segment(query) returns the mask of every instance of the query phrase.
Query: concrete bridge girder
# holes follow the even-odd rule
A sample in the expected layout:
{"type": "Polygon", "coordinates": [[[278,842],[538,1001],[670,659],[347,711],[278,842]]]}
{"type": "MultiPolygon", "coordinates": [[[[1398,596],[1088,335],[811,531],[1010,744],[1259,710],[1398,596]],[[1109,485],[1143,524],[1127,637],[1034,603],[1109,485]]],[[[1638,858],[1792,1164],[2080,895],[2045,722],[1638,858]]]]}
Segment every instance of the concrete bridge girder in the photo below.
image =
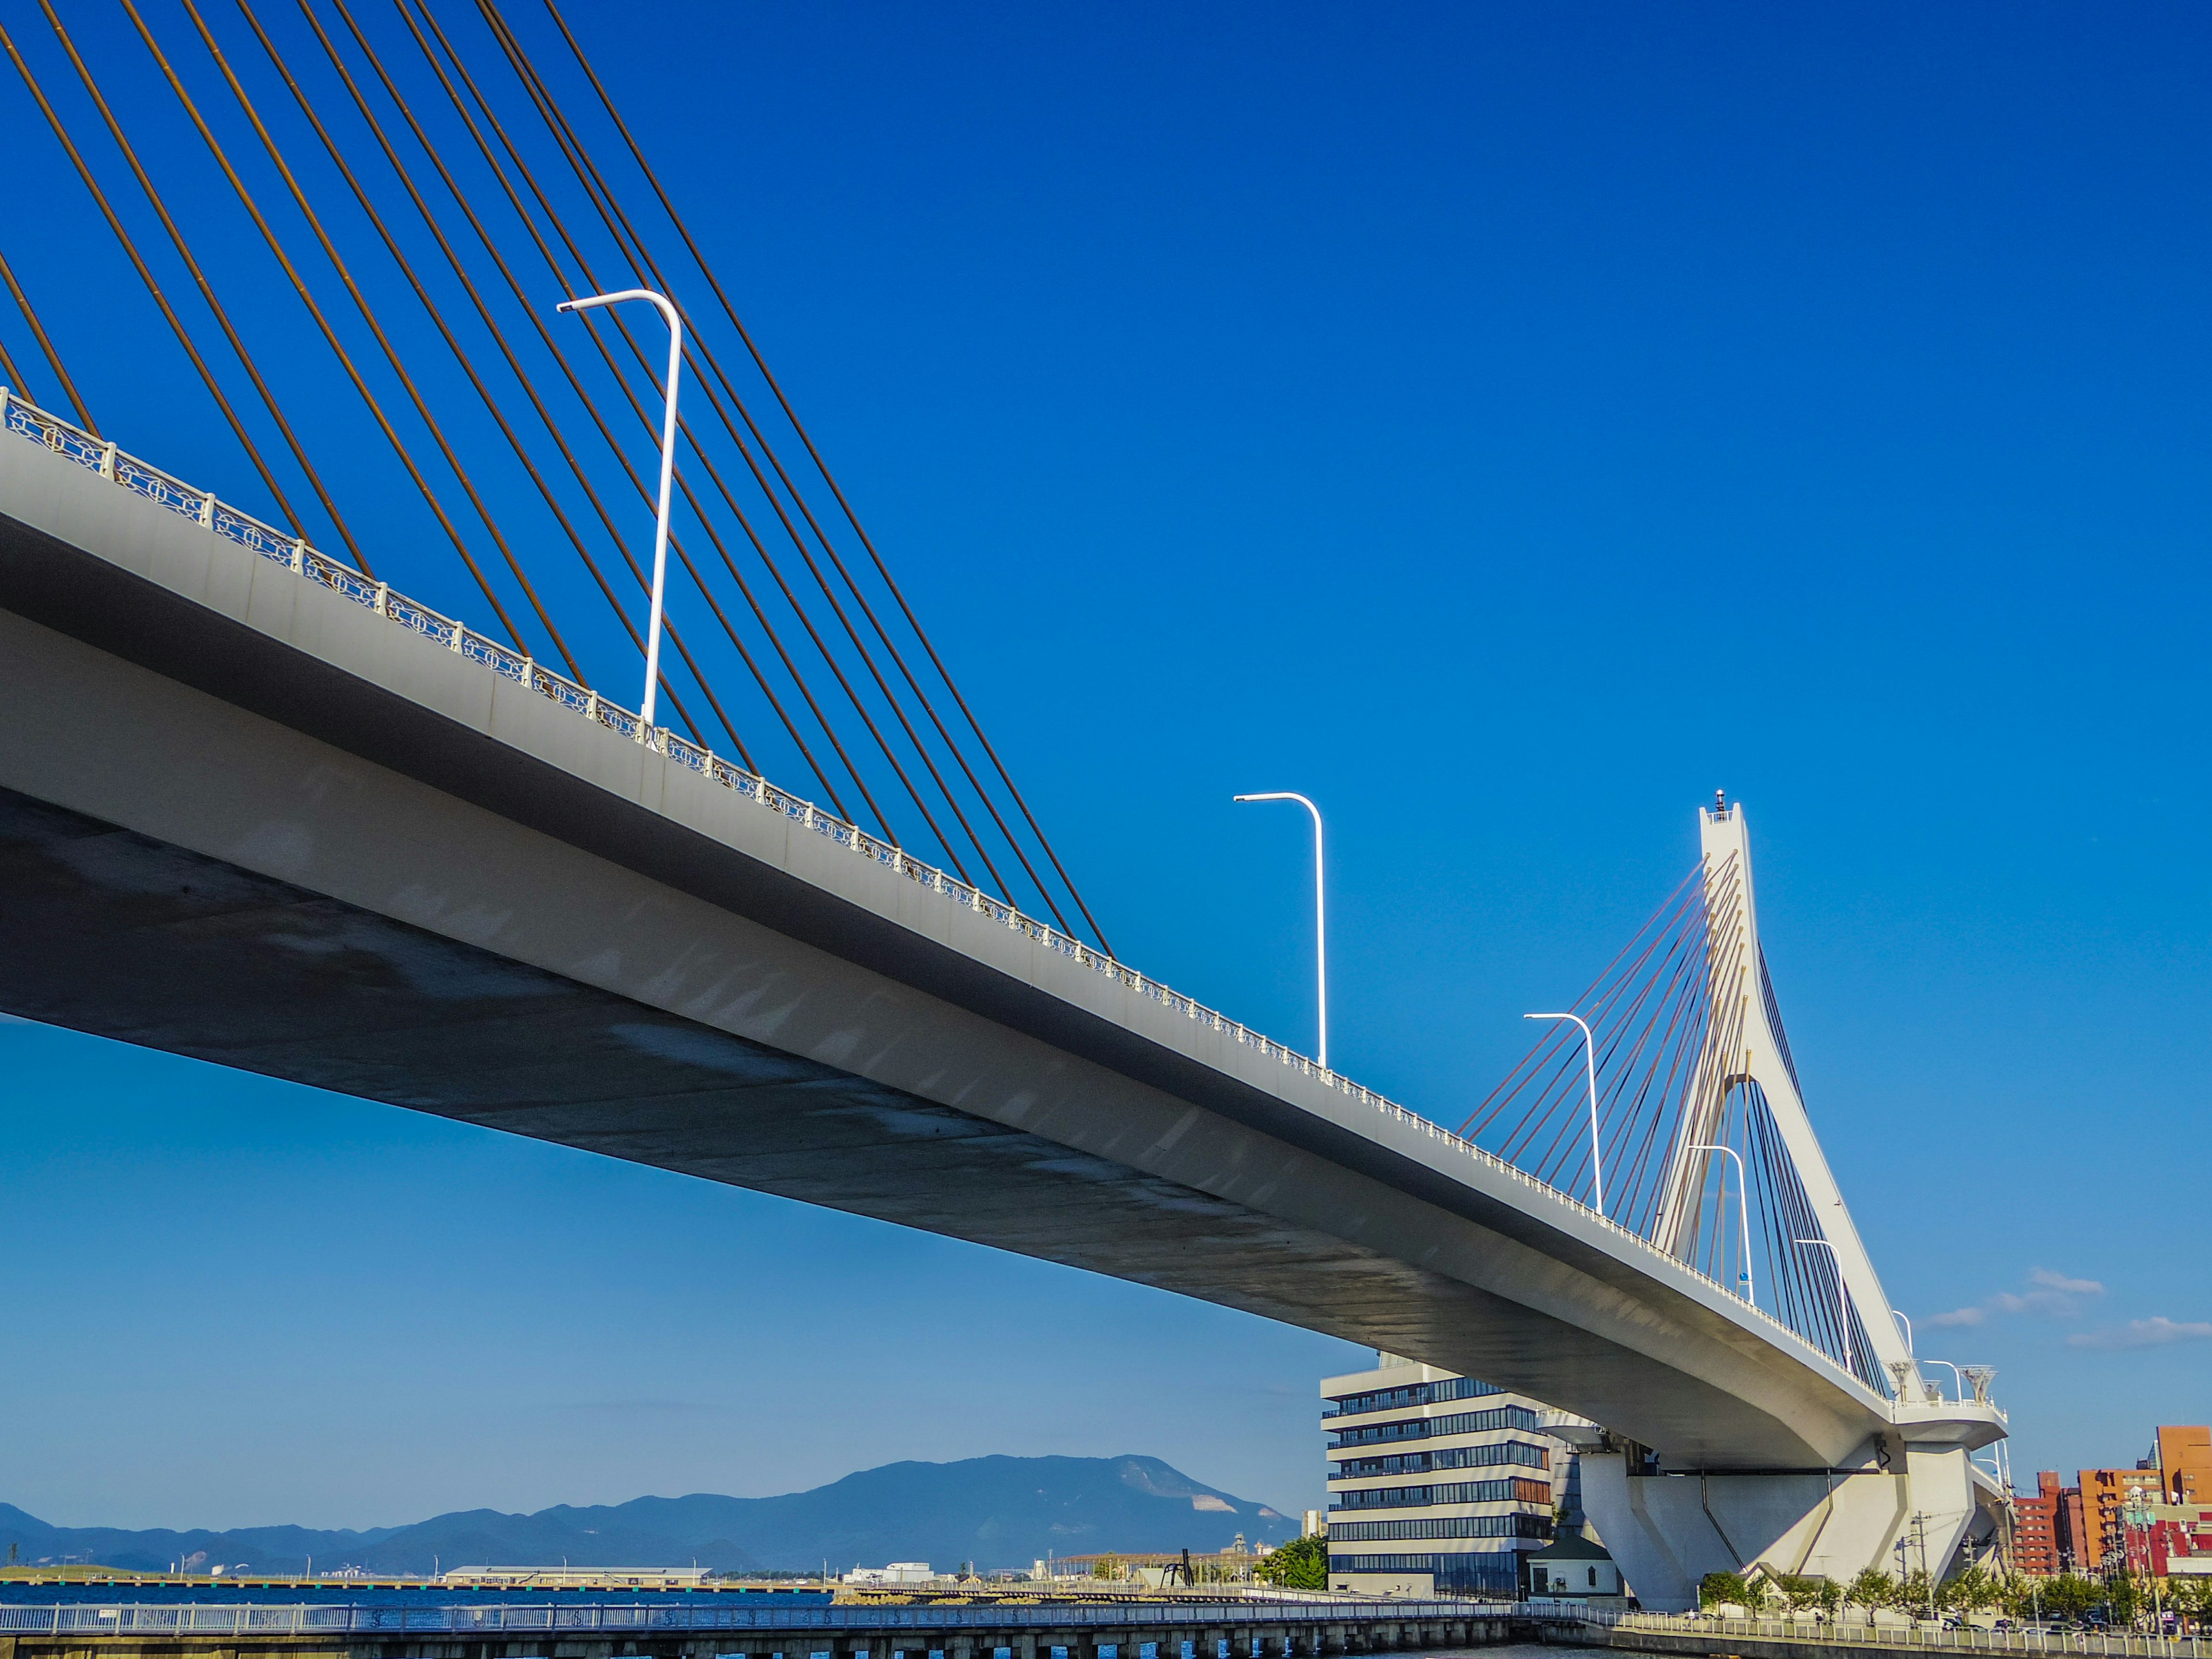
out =
{"type": "Polygon", "coordinates": [[[1247,1309],[1522,1389],[1705,1468],[1835,1464],[1890,1419],[1889,1403],[1748,1314],[1729,1294],[1547,1190],[1468,1156],[1420,1121],[1389,1115],[933,892],[41,448],[0,436],[0,1007],[51,1022],[1014,1249],[1247,1309]]]}

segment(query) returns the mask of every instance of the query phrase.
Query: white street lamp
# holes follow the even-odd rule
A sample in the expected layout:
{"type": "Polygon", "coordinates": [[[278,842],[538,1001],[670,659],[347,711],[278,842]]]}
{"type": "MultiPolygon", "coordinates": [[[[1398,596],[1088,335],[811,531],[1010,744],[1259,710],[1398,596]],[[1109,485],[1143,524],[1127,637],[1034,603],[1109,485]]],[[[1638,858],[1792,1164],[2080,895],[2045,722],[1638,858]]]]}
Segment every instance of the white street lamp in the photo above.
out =
{"type": "Polygon", "coordinates": [[[1740,1274],[1745,1300],[1756,1305],[1751,1268],[1751,1256],[1748,1228],[1748,1188],[1743,1158],[1733,1147],[1714,1144],[1692,1145],[1688,1151],[1723,1153],[1735,1160],[1739,1172],[1741,1269],[1740,1274]]]}
{"type": "Polygon", "coordinates": [[[1834,1261],[1838,1283],[1839,1324],[1844,1352],[1844,1369],[1856,1376],[1850,1334],[1848,1297],[1843,1277],[1839,1254],[1833,1244],[1824,1239],[1793,1239],[1792,1243],[1802,1247],[1815,1247],[1828,1249],[1834,1261]]]}
{"type": "Polygon", "coordinates": [[[1594,1037],[1587,1023],[1576,1014],[1561,1012],[1535,1012],[1523,1015],[1524,1019],[1571,1020],[1580,1028],[1584,1037],[1590,1137],[1594,1171],[1595,1207],[1602,1218],[1606,1214],[1595,1066],[1594,1037]]]}
{"type": "Polygon", "coordinates": [[[1322,821],[1317,808],[1309,798],[1291,791],[1236,795],[1234,801],[1238,803],[1282,800],[1294,801],[1304,806],[1313,819],[1315,851],[1315,893],[1318,1021],[1318,1048],[1316,1061],[1325,1071],[1328,1066],[1328,1025],[1322,821]]]}
{"type": "Polygon", "coordinates": [[[1952,1370],[1954,1376],[1954,1394],[1957,1400],[1962,1402],[1966,1400],[1966,1387],[1960,1368],[1952,1362],[1932,1358],[1928,1361],[1917,1363],[1926,1365],[1941,1365],[1952,1370]]]}
{"type": "Polygon", "coordinates": [[[645,301],[657,307],[669,326],[670,342],[665,382],[656,528],[644,688],[641,710],[640,740],[650,744],[655,721],[660,641],[662,632],[666,560],[682,344],[682,324],[676,308],[665,296],[650,290],[636,289],[567,300],[556,307],[558,313],[579,312],[628,301],[645,301]]]}

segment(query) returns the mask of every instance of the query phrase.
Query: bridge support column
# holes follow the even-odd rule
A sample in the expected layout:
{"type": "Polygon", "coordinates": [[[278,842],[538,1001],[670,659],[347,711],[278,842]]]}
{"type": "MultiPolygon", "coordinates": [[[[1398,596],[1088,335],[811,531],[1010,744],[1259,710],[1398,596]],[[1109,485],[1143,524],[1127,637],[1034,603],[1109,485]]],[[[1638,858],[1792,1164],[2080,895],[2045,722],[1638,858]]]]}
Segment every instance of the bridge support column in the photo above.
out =
{"type": "Polygon", "coordinates": [[[1698,1584],[1709,1572],[1745,1572],[1753,1568],[1846,1583],[1868,1566],[1895,1570],[1894,1549],[1901,1538],[1907,1543],[1906,1570],[1923,1567],[1940,1580],[1978,1514],[1977,1493],[1966,1453],[1954,1447],[1908,1448],[1886,1437],[1868,1446],[1862,1466],[1848,1471],[1764,1474],[1631,1474],[1622,1453],[1584,1453],[1582,1462],[1584,1510],[1644,1607],[1655,1611],[1690,1611],[1698,1606],[1698,1584]]]}

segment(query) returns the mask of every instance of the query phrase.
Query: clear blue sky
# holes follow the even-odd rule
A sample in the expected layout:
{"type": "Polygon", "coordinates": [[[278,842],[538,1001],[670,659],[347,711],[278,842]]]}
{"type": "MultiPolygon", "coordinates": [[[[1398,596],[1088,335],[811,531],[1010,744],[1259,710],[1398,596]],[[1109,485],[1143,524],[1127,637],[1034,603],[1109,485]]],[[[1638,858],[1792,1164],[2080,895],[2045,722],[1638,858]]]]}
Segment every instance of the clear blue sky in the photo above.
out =
{"type": "MultiPolygon", "coordinates": [[[[673,60],[612,6],[575,3],[578,21],[1127,959],[1290,1041],[1311,1031],[1304,840],[1289,814],[1229,805],[1232,792],[1293,787],[1322,803],[1332,830],[1333,1059],[1376,1088],[1455,1123],[1519,1051],[1521,1011],[1572,996],[1694,859],[1693,808],[1724,786],[1751,813],[1766,945],[1817,1127],[1921,1352],[1996,1364],[2020,1468],[2133,1462],[2156,1423],[2212,1416],[2212,1261],[2202,1243],[2208,1151],[2206,634],[2212,440],[2212,14],[2183,5],[1115,7],[664,4],[673,60]]],[[[1285,1509],[1319,1498],[1314,1380],[1358,1351],[1152,1291],[17,1023],[0,1027],[0,1265],[9,1291],[0,1498],[65,1524],[397,1523],[442,1509],[793,1489],[897,1457],[1140,1451],[1285,1509]]],[[[143,301],[31,129],[41,181],[7,244],[71,339],[143,301]]],[[[199,404],[132,404],[128,352],[74,353],[126,447],[243,492],[199,404]]]]}

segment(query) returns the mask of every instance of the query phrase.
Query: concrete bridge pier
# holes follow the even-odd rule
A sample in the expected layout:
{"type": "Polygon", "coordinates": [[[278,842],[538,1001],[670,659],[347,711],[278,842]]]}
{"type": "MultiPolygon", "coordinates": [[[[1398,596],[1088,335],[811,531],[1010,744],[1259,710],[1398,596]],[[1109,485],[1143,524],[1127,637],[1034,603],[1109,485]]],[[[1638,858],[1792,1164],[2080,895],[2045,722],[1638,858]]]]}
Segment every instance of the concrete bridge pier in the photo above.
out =
{"type": "Polygon", "coordinates": [[[1887,1434],[1869,1442],[1854,1468],[1831,1470],[1721,1473],[1631,1470],[1631,1454],[1620,1450],[1586,1452],[1582,1459],[1583,1506],[1645,1608],[1657,1613],[1695,1610],[1699,1582],[1708,1574],[1753,1570],[1847,1582],[1869,1567],[1895,1572],[1902,1540],[1905,1571],[1924,1570],[1939,1580],[1951,1569],[1970,1538],[1993,1528],[1994,1496],[1961,1446],[1909,1446],[1887,1434]]]}

